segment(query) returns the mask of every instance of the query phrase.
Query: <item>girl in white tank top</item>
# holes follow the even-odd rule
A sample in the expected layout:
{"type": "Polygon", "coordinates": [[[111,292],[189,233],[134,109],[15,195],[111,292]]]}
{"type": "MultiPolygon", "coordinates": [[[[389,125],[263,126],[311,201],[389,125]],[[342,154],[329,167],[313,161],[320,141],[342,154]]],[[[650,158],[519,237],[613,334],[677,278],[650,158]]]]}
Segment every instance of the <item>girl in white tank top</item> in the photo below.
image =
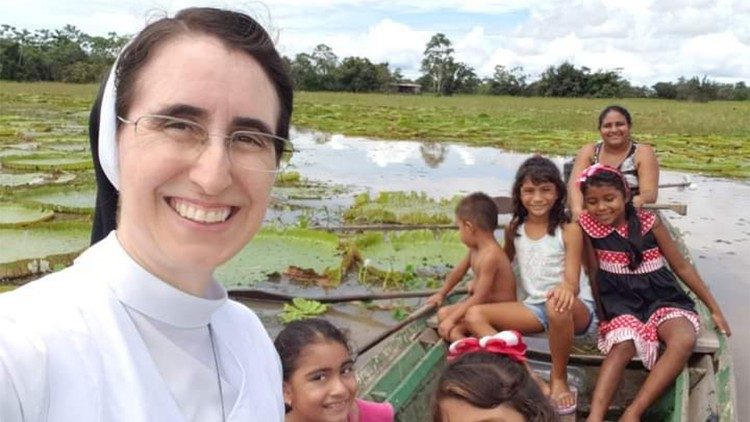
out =
{"type": "Polygon", "coordinates": [[[583,334],[594,328],[594,307],[588,281],[580,275],[583,247],[583,233],[578,225],[570,222],[565,212],[566,188],[558,168],[553,162],[540,156],[533,156],[524,162],[518,170],[513,188],[513,216],[505,232],[505,249],[509,259],[516,263],[526,298],[522,301],[475,305],[468,310],[465,317],[469,329],[479,337],[490,336],[502,330],[516,330],[524,334],[548,332],[552,364],[549,385],[536,376],[543,391],[547,393],[559,414],[575,413],[577,394],[567,383],[567,365],[574,333],[583,334]]]}

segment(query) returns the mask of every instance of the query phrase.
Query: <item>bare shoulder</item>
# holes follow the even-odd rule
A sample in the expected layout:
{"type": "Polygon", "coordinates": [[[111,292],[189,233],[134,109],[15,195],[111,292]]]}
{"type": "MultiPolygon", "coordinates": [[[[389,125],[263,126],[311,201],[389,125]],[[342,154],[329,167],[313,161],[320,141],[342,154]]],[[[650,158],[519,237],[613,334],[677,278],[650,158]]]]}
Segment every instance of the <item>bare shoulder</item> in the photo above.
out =
{"type": "Polygon", "coordinates": [[[655,151],[652,145],[646,144],[638,143],[635,153],[636,158],[651,158],[656,156],[655,151]]]}

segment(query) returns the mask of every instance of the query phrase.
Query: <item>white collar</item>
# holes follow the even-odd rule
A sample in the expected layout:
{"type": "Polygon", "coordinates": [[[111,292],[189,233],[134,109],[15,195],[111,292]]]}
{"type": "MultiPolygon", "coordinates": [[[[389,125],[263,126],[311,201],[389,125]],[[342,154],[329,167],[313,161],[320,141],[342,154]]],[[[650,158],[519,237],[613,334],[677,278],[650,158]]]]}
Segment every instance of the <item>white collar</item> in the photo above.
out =
{"type": "Polygon", "coordinates": [[[182,291],[148,272],[129,256],[120,243],[116,235],[116,231],[112,231],[108,236],[90,248],[77,259],[75,263],[94,265],[101,268],[100,273],[104,275],[104,280],[114,293],[118,300],[125,305],[142,313],[151,318],[182,328],[195,328],[207,325],[210,321],[213,313],[227,301],[226,289],[214,279],[208,289],[209,298],[197,297],[182,291]]]}

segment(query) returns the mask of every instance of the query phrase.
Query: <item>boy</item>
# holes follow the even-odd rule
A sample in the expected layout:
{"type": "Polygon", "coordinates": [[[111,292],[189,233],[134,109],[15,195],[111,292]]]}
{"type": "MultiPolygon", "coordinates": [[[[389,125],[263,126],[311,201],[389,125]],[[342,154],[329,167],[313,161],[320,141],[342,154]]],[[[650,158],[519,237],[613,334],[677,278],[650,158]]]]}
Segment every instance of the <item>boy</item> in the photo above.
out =
{"type": "Polygon", "coordinates": [[[449,273],[441,290],[426,300],[439,307],[447,295],[465,275],[470,267],[475,278],[469,283],[469,296],[457,304],[442,306],[438,312],[438,332],[445,340],[454,341],[470,335],[463,320],[466,311],[473,305],[516,300],[516,284],[509,260],[494,236],[498,221],[497,208],[493,200],[484,193],[475,192],[462,199],[456,208],[455,215],[461,241],[470,249],[467,256],[449,273]]]}

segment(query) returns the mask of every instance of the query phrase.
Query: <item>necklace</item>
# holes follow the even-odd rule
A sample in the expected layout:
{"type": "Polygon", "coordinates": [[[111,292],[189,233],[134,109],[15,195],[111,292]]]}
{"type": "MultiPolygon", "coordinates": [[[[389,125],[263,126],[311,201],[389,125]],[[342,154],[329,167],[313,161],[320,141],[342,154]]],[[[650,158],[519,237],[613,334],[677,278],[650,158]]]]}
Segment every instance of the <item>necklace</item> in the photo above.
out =
{"type": "Polygon", "coordinates": [[[208,326],[208,330],[211,346],[214,361],[216,370],[217,382],[218,390],[220,398],[221,410],[222,417],[221,420],[225,422],[226,421],[224,400],[220,372],[219,358],[216,350],[214,338],[213,331],[211,324],[209,322],[208,326]]]}

